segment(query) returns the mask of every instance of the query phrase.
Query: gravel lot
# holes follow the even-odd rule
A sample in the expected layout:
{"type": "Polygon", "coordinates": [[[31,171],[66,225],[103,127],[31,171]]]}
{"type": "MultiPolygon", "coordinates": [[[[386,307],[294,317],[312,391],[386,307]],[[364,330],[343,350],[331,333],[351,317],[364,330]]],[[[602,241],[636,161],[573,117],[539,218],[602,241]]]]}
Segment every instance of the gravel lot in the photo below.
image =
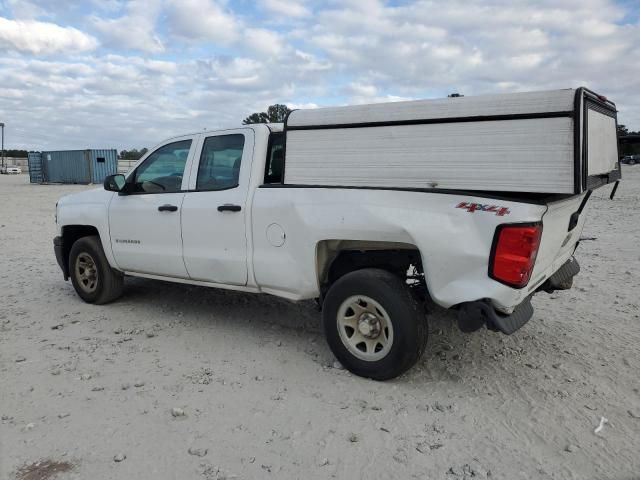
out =
{"type": "Polygon", "coordinates": [[[583,269],[571,291],[536,295],[534,319],[511,337],[483,330],[469,336],[459,332],[447,314],[432,315],[428,351],[418,366],[397,380],[381,383],[360,379],[337,367],[323,339],[314,302],[294,304],[265,295],[253,295],[130,278],[123,298],[108,306],[85,305],[62,277],[53,254],[54,204],[61,195],[90,187],[29,185],[27,175],[0,176],[0,415],[0,479],[176,479],[268,478],[411,479],[640,479],[640,166],[627,167],[615,201],[608,201],[609,186],[595,193],[587,209],[589,217],[577,255],[583,269]],[[608,420],[600,432],[593,433],[603,416],[608,420]]]}

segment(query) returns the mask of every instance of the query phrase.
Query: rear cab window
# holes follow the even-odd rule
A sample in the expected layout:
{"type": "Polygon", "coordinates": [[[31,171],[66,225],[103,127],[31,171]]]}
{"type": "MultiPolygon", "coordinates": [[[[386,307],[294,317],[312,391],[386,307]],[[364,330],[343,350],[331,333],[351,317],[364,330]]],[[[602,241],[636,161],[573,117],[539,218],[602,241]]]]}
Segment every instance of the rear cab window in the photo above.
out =
{"type": "Polygon", "coordinates": [[[278,132],[270,135],[266,161],[264,183],[267,184],[278,184],[283,183],[284,171],[284,133],[278,132]]]}

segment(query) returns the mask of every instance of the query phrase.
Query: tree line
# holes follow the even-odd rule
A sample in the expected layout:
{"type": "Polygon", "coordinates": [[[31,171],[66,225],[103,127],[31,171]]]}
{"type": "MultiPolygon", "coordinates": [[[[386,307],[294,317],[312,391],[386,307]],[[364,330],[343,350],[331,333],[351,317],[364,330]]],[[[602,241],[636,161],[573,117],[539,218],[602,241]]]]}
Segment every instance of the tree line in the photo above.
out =
{"type": "Polygon", "coordinates": [[[621,156],[628,155],[636,155],[640,154],[640,140],[635,140],[632,142],[624,142],[624,137],[632,135],[640,135],[640,131],[629,131],[625,125],[618,125],[618,137],[622,140],[619,144],[619,153],[621,156]]]}
{"type": "Polygon", "coordinates": [[[148,148],[143,148],[140,150],[134,149],[128,150],[122,150],[118,155],[119,159],[132,160],[137,160],[139,159],[148,152],[148,148]]]}
{"type": "Polygon", "coordinates": [[[24,150],[8,149],[9,150],[4,150],[4,157],[21,158],[27,158],[28,156],[28,151],[24,150]]]}
{"type": "Polygon", "coordinates": [[[262,123],[283,123],[287,116],[292,111],[287,105],[281,104],[275,104],[268,107],[266,112],[256,112],[245,118],[242,122],[242,125],[262,123]]]}

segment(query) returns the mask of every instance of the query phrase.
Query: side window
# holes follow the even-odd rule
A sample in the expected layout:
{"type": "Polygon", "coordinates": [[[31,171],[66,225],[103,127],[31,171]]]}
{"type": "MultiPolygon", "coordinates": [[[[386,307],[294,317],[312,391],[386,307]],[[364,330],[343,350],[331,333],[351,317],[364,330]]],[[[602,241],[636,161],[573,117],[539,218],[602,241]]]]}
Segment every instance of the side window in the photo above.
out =
{"type": "Polygon", "coordinates": [[[133,192],[158,193],[166,193],[177,192],[181,190],[182,179],[192,140],[184,140],[162,146],[148,157],[135,172],[133,192]]]}
{"type": "Polygon", "coordinates": [[[244,145],[244,135],[240,134],[214,136],[206,138],[203,147],[199,164],[196,186],[196,190],[221,190],[233,188],[238,186],[239,175],[244,145]]]}
{"type": "Polygon", "coordinates": [[[282,183],[283,179],[284,159],[284,133],[275,133],[271,135],[269,147],[267,155],[264,184],[282,183]]]}

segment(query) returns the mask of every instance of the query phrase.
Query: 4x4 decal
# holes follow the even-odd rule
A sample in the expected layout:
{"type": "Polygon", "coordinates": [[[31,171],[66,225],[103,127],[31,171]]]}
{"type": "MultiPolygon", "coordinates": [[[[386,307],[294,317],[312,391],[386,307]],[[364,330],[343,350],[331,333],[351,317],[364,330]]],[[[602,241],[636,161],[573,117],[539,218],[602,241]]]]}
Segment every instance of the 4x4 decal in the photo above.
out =
{"type": "Polygon", "coordinates": [[[473,213],[479,211],[494,213],[498,216],[508,215],[511,213],[507,207],[503,207],[495,205],[484,204],[464,202],[461,202],[455,207],[467,210],[469,213],[473,213]]]}

